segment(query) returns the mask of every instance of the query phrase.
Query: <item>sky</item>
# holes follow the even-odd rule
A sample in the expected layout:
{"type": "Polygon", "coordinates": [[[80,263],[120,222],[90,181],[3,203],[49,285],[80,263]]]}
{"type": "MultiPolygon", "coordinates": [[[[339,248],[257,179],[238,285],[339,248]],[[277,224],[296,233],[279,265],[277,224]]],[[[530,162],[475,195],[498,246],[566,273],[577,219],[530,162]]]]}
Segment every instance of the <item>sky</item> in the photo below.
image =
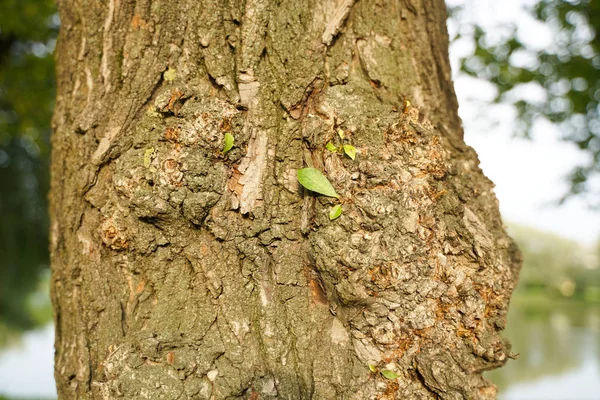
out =
{"type": "MultiPolygon", "coordinates": [[[[473,53],[473,43],[465,39],[452,45],[450,52],[456,90],[459,102],[459,112],[465,128],[465,141],[477,151],[483,171],[496,185],[495,191],[505,223],[516,223],[531,226],[541,230],[550,231],[589,246],[595,245],[599,238],[600,228],[600,211],[592,211],[580,200],[574,199],[558,207],[555,202],[567,191],[566,175],[572,167],[589,157],[572,144],[561,141],[559,128],[543,121],[535,125],[532,140],[513,137],[515,112],[510,106],[498,106],[482,109],[479,100],[492,99],[495,93],[490,84],[459,73],[459,57],[473,53]],[[491,114],[497,124],[490,123],[491,114]]],[[[539,48],[550,46],[552,42],[552,33],[522,10],[525,5],[532,4],[532,0],[447,0],[448,6],[465,5],[464,17],[468,20],[474,20],[493,31],[503,34],[502,24],[517,23],[519,38],[528,44],[539,48]]],[[[451,35],[459,28],[450,21],[449,28],[451,35]]]]}
{"type": "Polygon", "coordinates": [[[53,367],[54,351],[53,347],[54,335],[54,326],[50,324],[43,329],[29,332],[22,336],[20,345],[0,350],[0,395],[8,395],[18,397],[23,397],[56,398],[56,392],[53,374],[53,367]]]}

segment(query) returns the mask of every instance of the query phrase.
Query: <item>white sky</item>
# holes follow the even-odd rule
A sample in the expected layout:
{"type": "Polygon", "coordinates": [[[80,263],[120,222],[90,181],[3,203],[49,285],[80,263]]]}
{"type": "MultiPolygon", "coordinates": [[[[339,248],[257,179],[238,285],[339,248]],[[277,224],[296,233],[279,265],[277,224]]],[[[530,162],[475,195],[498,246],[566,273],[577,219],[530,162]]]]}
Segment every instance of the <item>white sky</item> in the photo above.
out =
{"type": "MultiPolygon", "coordinates": [[[[566,192],[567,185],[564,177],[574,166],[589,157],[571,144],[559,140],[560,133],[557,128],[547,123],[538,123],[533,131],[534,140],[530,141],[513,137],[515,112],[510,107],[498,106],[485,110],[477,109],[481,106],[472,99],[488,99],[494,96],[492,85],[455,73],[455,86],[460,104],[459,111],[465,127],[465,141],[475,149],[479,155],[483,171],[496,185],[496,191],[504,221],[524,224],[556,233],[589,245],[595,244],[600,230],[600,213],[589,210],[581,200],[571,200],[566,204],[558,207],[552,204],[566,192]],[[492,115],[499,124],[493,126],[487,116],[492,115]]],[[[528,0],[504,0],[500,1],[484,0],[446,0],[449,6],[464,4],[467,19],[475,20],[501,34],[502,29],[498,24],[517,23],[519,37],[529,44],[539,48],[551,45],[552,39],[550,31],[536,22],[522,10],[523,5],[532,3],[528,0]]],[[[464,41],[455,44],[450,51],[453,71],[458,71],[458,57],[472,52],[472,43],[464,41]]],[[[450,23],[449,28],[451,32],[458,28],[450,23]]]]}
{"type": "Polygon", "coordinates": [[[56,398],[56,392],[53,373],[54,346],[53,348],[54,329],[51,324],[42,329],[29,332],[21,337],[21,346],[5,348],[0,351],[0,395],[5,395],[17,397],[27,397],[56,398]]]}

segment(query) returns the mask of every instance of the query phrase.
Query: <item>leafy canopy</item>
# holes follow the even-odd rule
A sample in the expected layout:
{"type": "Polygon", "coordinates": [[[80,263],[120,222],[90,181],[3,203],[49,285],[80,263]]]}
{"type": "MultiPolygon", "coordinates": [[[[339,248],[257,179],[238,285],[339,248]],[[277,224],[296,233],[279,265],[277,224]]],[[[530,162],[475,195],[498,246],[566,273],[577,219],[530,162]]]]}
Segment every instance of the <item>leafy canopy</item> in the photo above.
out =
{"type": "MultiPolygon", "coordinates": [[[[504,26],[506,34],[501,35],[485,28],[478,23],[464,23],[462,19],[467,7],[450,8],[451,16],[460,26],[455,41],[469,36],[475,43],[475,51],[461,60],[461,71],[471,76],[487,80],[495,86],[497,93],[492,102],[512,105],[517,109],[519,134],[529,137],[534,123],[540,119],[545,119],[559,126],[564,140],[575,144],[590,156],[588,161],[584,161],[569,173],[570,191],[562,200],[572,195],[596,195],[592,182],[600,177],[600,38],[597,33],[600,28],[600,0],[540,0],[526,8],[533,18],[532,24],[542,24],[552,32],[552,43],[542,48],[533,46],[516,25],[504,26]],[[533,92],[542,92],[538,99],[527,98],[533,92]]],[[[595,205],[600,204],[596,196],[595,205]]]]}
{"type": "Polygon", "coordinates": [[[47,303],[37,301],[36,292],[48,266],[48,238],[47,205],[50,123],[54,100],[54,80],[53,53],[59,22],[54,2],[50,0],[3,0],[0,10],[0,252],[1,256],[0,267],[0,345],[6,342],[9,337],[22,330],[31,328],[46,321],[52,314],[45,313],[45,318],[38,318],[36,310],[47,307],[47,303]],[[27,312],[32,301],[35,305],[33,312],[27,312]]]}

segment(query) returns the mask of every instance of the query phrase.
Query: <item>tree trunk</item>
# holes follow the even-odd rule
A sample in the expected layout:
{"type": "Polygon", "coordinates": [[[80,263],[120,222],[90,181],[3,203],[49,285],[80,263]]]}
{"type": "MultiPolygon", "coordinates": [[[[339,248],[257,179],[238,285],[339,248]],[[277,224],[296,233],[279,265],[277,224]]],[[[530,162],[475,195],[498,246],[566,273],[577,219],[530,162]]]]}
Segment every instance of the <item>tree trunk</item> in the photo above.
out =
{"type": "Polygon", "coordinates": [[[464,144],[450,73],[444,0],[200,0],[114,0],[87,2],[60,0],[61,29],[57,50],[58,95],[54,121],[51,206],[52,293],[56,326],[56,378],[60,399],[494,399],[497,389],[480,374],[505,363],[511,351],[498,332],[505,328],[507,305],[520,267],[520,254],[503,229],[491,183],[481,172],[475,152],[464,144]],[[320,169],[340,195],[339,200],[302,189],[296,172],[305,166],[320,169]],[[325,148],[327,143],[355,146],[357,159],[325,148]],[[223,152],[225,132],[234,136],[234,148],[223,152]],[[330,207],[342,203],[341,217],[329,220],[330,207]]]}

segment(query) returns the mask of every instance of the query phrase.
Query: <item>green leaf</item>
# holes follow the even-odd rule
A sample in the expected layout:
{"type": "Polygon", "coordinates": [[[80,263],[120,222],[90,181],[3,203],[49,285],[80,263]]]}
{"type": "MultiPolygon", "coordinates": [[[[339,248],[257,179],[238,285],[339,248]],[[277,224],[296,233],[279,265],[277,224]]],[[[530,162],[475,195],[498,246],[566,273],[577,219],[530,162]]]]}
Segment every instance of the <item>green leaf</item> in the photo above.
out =
{"type": "Polygon", "coordinates": [[[330,209],[329,215],[329,219],[332,220],[333,220],[339,217],[342,213],[342,206],[339,204],[337,204],[330,209]]]}
{"type": "Polygon", "coordinates": [[[354,146],[350,145],[344,145],[343,148],[344,151],[346,155],[347,155],[353,160],[355,159],[356,155],[356,150],[354,146]]]}
{"type": "Polygon", "coordinates": [[[151,148],[146,149],[144,153],[143,164],[145,168],[149,168],[152,162],[152,160],[155,156],[155,150],[152,146],[151,148]]]}
{"type": "Polygon", "coordinates": [[[344,131],[340,128],[338,128],[338,133],[339,137],[343,140],[345,137],[345,135],[344,131]]]}
{"type": "Polygon", "coordinates": [[[224,140],[225,142],[223,150],[223,154],[225,154],[233,148],[234,144],[234,137],[228,131],[225,135],[224,140]]]}
{"type": "Polygon", "coordinates": [[[327,178],[323,174],[322,172],[314,168],[304,168],[298,170],[297,174],[299,182],[307,189],[312,191],[326,196],[331,197],[339,198],[339,196],[327,178]]]}
{"type": "Polygon", "coordinates": [[[329,141],[326,145],[327,150],[329,150],[331,152],[336,152],[337,150],[336,146],[334,145],[330,142],[329,141]]]}
{"type": "Polygon", "coordinates": [[[384,377],[391,380],[397,379],[399,377],[397,373],[393,371],[389,370],[382,370],[381,372],[384,377]]]}
{"type": "Polygon", "coordinates": [[[370,371],[374,373],[377,372],[377,369],[375,365],[369,364],[368,366],[370,371]]]}
{"type": "Polygon", "coordinates": [[[164,80],[168,82],[172,82],[176,77],[176,70],[169,67],[164,73],[163,76],[164,80]]]}

